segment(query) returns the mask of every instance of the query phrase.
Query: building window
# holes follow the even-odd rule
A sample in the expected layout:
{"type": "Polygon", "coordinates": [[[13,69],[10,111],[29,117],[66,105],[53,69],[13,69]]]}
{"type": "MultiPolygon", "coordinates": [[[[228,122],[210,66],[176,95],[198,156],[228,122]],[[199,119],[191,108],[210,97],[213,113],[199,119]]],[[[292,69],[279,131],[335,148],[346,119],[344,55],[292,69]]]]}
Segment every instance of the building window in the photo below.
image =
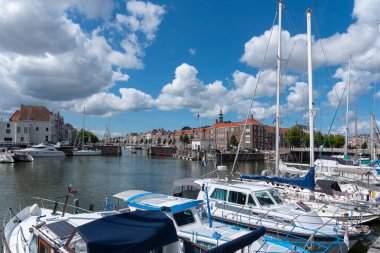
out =
{"type": "Polygon", "coordinates": [[[8,122],[7,127],[8,128],[10,128],[10,124],[8,122]]]}
{"type": "Polygon", "coordinates": [[[36,127],[36,131],[39,131],[39,127],[36,127]]]}
{"type": "Polygon", "coordinates": [[[21,137],[21,142],[24,142],[24,137],[21,137]]]}
{"type": "Polygon", "coordinates": [[[47,126],[46,129],[47,133],[49,130],[49,128],[47,126]]]}
{"type": "Polygon", "coordinates": [[[24,127],[24,133],[28,133],[28,127],[24,127]]]}
{"type": "Polygon", "coordinates": [[[45,141],[48,142],[49,140],[48,136],[45,136],[45,141]]]}
{"type": "Polygon", "coordinates": [[[21,127],[17,127],[17,133],[20,133],[21,131],[21,127]]]}
{"type": "Polygon", "coordinates": [[[11,129],[6,129],[6,134],[11,134],[11,129]]]}

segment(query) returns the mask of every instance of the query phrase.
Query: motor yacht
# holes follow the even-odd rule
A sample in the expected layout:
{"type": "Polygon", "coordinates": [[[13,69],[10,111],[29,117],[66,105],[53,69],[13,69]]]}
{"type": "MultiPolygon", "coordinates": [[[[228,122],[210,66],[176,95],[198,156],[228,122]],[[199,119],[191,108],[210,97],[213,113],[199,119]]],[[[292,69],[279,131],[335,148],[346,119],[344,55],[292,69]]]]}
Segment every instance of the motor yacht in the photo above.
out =
{"type": "Polygon", "coordinates": [[[20,153],[26,153],[34,157],[61,157],[65,156],[65,153],[62,151],[57,150],[54,146],[50,146],[42,144],[38,144],[33,146],[32,147],[19,150],[20,153]]]}
{"type": "Polygon", "coordinates": [[[265,226],[267,230],[275,233],[286,234],[291,234],[304,237],[311,237],[329,239],[337,237],[344,237],[347,230],[351,238],[358,237],[369,232],[368,226],[359,225],[350,225],[347,220],[338,220],[331,218],[326,218],[319,216],[317,212],[301,201],[294,203],[286,203],[282,197],[273,186],[258,184],[236,180],[230,180],[225,176],[226,170],[225,166],[218,167],[218,178],[198,179],[193,182],[201,186],[198,197],[199,200],[204,200],[209,197],[211,205],[211,213],[212,217],[232,223],[254,228],[260,226],[265,226]],[[207,197],[206,188],[209,195],[207,197]]]}

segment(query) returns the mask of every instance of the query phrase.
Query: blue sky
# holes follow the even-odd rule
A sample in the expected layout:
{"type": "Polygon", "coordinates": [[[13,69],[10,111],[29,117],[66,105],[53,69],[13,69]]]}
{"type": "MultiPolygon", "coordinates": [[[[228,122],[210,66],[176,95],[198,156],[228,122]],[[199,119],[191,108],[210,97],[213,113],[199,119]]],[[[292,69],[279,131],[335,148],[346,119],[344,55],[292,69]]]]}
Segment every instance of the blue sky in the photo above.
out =
{"type": "MultiPolygon", "coordinates": [[[[276,26],[269,37],[277,7],[276,1],[228,1],[220,0],[200,1],[149,1],[71,0],[46,2],[35,0],[6,1],[0,0],[0,5],[4,13],[0,19],[0,86],[3,95],[0,104],[0,116],[5,119],[22,104],[46,105],[51,111],[60,111],[67,121],[80,129],[83,119],[83,108],[87,108],[85,127],[101,136],[109,120],[113,134],[123,134],[161,128],[172,130],[187,126],[212,125],[221,108],[225,113],[225,120],[240,121],[247,115],[250,99],[257,84],[257,92],[254,100],[253,117],[270,126],[274,121],[275,63],[277,33],[276,26]],[[257,83],[258,72],[268,43],[269,48],[264,65],[261,81],[257,83]]],[[[380,36],[378,27],[380,8],[380,2],[375,0],[361,1],[336,0],[306,1],[284,0],[286,7],[283,14],[283,59],[289,61],[282,80],[281,99],[282,127],[290,127],[296,123],[307,124],[306,25],[306,8],[312,7],[313,23],[314,100],[316,108],[315,127],[326,132],[331,123],[340,98],[347,83],[349,55],[352,55],[350,118],[353,118],[354,104],[358,104],[358,124],[360,132],[368,132],[369,112],[376,111],[379,94],[376,87],[380,77],[380,36]],[[294,45],[293,54],[288,55],[294,45]]],[[[344,130],[345,100],[339,109],[332,127],[333,132],[340,133],[344,130]]],[[[353,132],[353,119],[349,129],[353,132]]]]}

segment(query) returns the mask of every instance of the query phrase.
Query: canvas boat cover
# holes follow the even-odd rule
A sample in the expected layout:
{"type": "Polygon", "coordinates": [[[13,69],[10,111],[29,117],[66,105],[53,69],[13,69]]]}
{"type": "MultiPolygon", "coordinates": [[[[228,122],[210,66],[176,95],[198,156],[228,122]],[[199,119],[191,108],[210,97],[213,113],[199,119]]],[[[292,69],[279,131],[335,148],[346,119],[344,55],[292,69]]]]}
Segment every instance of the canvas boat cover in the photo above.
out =
{"type": "Polygon", "coordinates": [[[314,191],[315,185],[315,172],[314,168],[309,168],[309,169],[308,173],[304,176],[299,178],[287,178],[271,176],[267,176],[255,175],[245,174],[241,175],[241,178],[244,179],[256,180],[274,182],[281,183],[298,186],[302,188],[305,188],[314,191]]]}
{"type": "Polygon", "coordinates": [[[127,253],[146,252],[174,242],[178,240],[176,230],[171,219],[167,217],[163,212],[155,211],[138,211],[108,216],[77,227],[78,232],[87,245],[87,253],[94,253],[107,252],[110,253],[127,253]]]}

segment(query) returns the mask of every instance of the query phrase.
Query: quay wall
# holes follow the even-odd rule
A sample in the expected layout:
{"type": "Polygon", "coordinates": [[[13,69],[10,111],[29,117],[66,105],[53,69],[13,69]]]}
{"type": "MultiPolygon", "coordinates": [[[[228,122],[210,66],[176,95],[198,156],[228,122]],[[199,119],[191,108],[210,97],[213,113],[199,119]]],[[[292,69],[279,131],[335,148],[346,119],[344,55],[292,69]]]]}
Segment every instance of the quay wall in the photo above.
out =
{"type": "Polygon", "coordinates": [[[176,147],[149,147],[148,151],[148,155],[159,156],[171,156],[176,153],[177,149],[176,147]]]}

